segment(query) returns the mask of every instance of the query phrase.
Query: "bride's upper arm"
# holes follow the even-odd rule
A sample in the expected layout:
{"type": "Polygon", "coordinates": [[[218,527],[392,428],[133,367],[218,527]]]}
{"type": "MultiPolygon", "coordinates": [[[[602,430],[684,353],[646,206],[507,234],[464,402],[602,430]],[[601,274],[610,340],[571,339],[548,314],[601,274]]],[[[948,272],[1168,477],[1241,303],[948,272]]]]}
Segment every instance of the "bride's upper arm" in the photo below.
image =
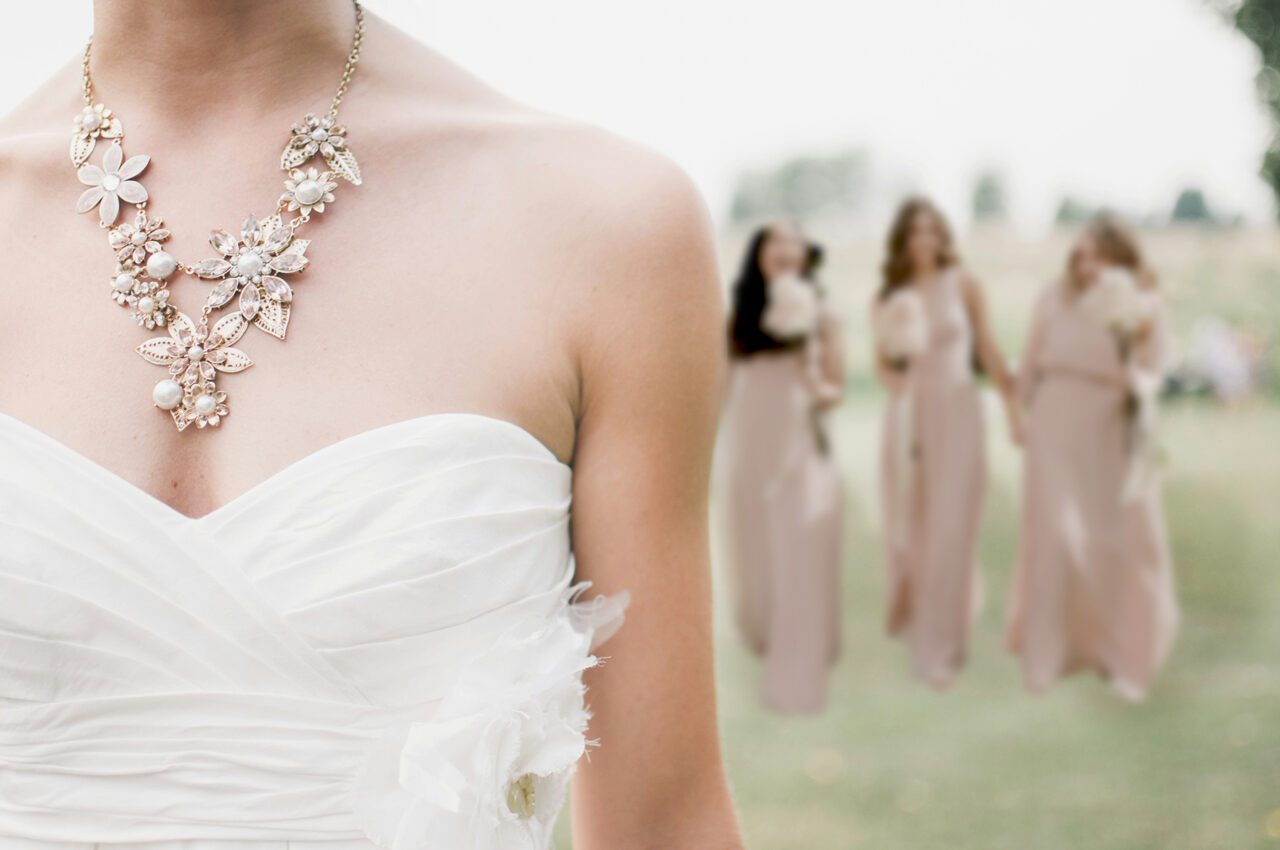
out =
{"type": "Polygon", "coordinates": [[[601,650],[606,663],[587,673],[588,699],[594,717],[588,735],[601,743],[582,766],[573,794],[575,848],[704,847],[713,850],[738,846],[720,759],[714,700],[707,507],[709,473],[724,373],[723,310],[710,223],[700,197],[683,174],[659,157],[626,150],[604,197],[583,212],[583,252],[592,283],[575,298],[575,333],[581,384],[581,402],[574,465],[573,539],[580,579],[595,583],[588,595],[628,590],[632,598],[625,625],[601,650]]]}

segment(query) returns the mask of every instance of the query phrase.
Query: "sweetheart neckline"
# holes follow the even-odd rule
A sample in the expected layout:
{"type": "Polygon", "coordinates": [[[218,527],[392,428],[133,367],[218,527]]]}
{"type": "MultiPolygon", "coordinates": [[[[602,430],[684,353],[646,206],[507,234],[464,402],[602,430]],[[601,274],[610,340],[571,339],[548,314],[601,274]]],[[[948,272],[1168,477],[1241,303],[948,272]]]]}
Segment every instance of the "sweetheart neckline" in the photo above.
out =
{"type": "Polygon", "coordinates": [[[0,423],[7,422],[32,435],[107,480],[124,487],[138,498],[163,510],[168,516],[192,525],[206,523],[247,501],[262,491],[306,467],[352,444],[394,431],[435,421],[460,420],[499,426],[509,430],[527,441],[549,460],[565,468],[572,468],[557,456],[545,443],[522,426],[509,420],[484,414],[467,412],[445,412],[428,414],[372,427],[333,441],[298,458],[222,504],[203,514],[195,516],[184,513],[158,497],[41,429],[7,413],[0,412],[0,423]]]}

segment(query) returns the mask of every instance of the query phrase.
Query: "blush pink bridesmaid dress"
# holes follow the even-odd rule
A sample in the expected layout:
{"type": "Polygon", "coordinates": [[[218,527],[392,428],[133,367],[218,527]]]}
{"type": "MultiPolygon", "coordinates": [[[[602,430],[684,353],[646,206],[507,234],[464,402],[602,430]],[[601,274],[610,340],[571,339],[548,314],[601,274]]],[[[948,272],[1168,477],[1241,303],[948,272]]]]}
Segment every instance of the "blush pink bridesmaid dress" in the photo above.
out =
{"type": "Polygon", "coordinates": [[[750,649],[763,659],[760,701],[771,710],[786,714],[812,714],[826,707],[829,671],[839,656],[841,640],[841,568],[843,492],[839,471],[828,445],[822,420],[815,410],[815,384],[829,379],[815,373],[814,364],[832,334],[838,333],[838,319],[828,310],[813,338],[803,347],[758,353],[735,360],[722,440],[726,497],[725,534],[728,574],[737,625],[750,649]]]}
{"type": "Polygon", "coordinates": [[[909,644],[916,674],[937,688],[948,687],[966,659],[968,632],[982,600],[976,559],[986,480],[985,430],[980,394],[972,369],[973,333],[963,297],[961,269],[953,265],[919,288],[929,321],[929,347],[908,365],[904,392],[892,395],[884,419],[881,464],[882,499],[889,580],[888,631],[909,644]]]}
{"type": "Polygon", "coordinates": [[[1133,487],[1134,457],[1125,403],[1131,392],[1145,386],[1150,405],[1167,349],[1167,321],[1162,303],[1148,334],[1123,361],[1117,340],[1078,306],[1079,297],[1060,282],[1047,288],[1037,304],[1031,341],[1020,371],[1021,389],[1029,404],[1021,536],[1009,610],[1007,644],[1022,657],[1026,686],[1033,692],[1045,692],[1060,676],[1079,670],[1096,670],[1124,699],[1142,699],[1169,651],[1177,627],[1178,613],[1158,482],[1152,474],[1133,487]]]}

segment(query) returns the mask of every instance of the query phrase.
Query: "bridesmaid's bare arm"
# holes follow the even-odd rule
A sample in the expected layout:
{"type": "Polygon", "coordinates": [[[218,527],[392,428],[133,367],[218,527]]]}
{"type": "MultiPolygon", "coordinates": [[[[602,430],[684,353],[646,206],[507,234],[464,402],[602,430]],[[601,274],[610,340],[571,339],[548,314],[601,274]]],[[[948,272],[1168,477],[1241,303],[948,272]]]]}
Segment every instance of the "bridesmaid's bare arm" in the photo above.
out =
{"type": "Polygon", "coordinates": [[[594,582],[592,593],[629,590],[632,599],[624,627],[601,649],[608,660],[587,674],[588,699],[593,715],[588,736],[602,743],[582,764],[571,795],[575,849],[594,850],[740,850],[741,844],[721,759],[714,693],[707,506],[710,465],[724,377],[723,310],[709,222],[701,201],[682,174],[664,162],[627,155],[625,186],[616,187],[602,209],[584,211],[582,220],[590,230],[582,241],[594,283],[579,301],[581,403],[574,463],[573,541],[581,578],[594,582]]]}
{"type": "MultiPolygon", "coordinates": [[[[874,373],[878,381],[893,395],[899,394],[906,390],[907,376],[904,370],[894,368],[884,353],[874,332],[872,336],[872,360],[874,373]]],[[[880,300],[876,297],[870,308],[869,315],[873,317],[880,304],[880,300]]]]}
{"type": "Polygon", "coordinates": [[[981,284],[972,276],[966,273],[961,278],[963,297],[973,330],[978,359],[999,393],[1005,405],[1011,434],[1016,442],[1020,437],[1022,429],[1020,406],[1017,402],[1015,381],[1003,354],[996,343],[990,322],[985,294],[981,284]]]}
{"type": "Polygon", "coordinates": [[[831,309],[824,309],[816,332],[817,354],[809,372],[810,390],[819,407],[826,409],[836,406],[844,397],[844,358],[842,326],[839,318],[831,309]]]}
{"type": "Polygon", "coordinates": [[[1011,398],[1014,392],[1014,380],[1003,354],[995,341],[990,322],[985,293],[980,283],[977,279],[966,273],[962,278],[962,287],[965,304],[974,333],[974,338],[979,360],[999,392],[1007,398],[1011,398]]]}

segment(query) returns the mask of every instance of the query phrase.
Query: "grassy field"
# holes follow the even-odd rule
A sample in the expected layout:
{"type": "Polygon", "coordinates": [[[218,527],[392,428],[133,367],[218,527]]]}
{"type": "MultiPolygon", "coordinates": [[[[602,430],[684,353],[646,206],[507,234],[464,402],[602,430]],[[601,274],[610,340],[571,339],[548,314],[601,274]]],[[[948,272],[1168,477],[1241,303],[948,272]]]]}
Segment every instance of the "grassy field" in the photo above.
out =
{"type": "Polygon", "coordinates": [[[981,550],[988,602],[974,635],[971,664],[953,692],[935,695],[909,677],[905,650],[881,633],[884,590],[876,503],[870,488],[878,403],[864,398],[846,407],[841,418],[842,460],[850,486],[844,595],[846,616],[845,655],[832,676],[831,709],[821,718],[779,718],[762,711],[756,704],[757,665],[723,624],[720,629],[721,710],[731,776],[751,849],[770,850],[829,848],[940,850],[1209,850],[1280,846],[1280,572],[1280,528],[1274,518],[1280,499],[1280,408],[1262,406],[1225,412],[1197,405],[1168,412],[1165,437],[1173,458],[1166,493],[1184,620],[1175,654],[1147,704],[1121,704],[1091,675],[1066,681],[1045,698],[1023,693],[1017,667],[1000,646],[1003,612],[1015,542],[1017,461],[994,434],[993,477],[981,550]]]}
{"type": "MultiPolygon", "coordinates": [[[[870,385],[865,307],[875,287],[879,245],[871,239],[845,238],[839,221],[810,228],[829,248],[825,278],[832,300],[847,317],[850,402],[840,411],[838,448],[849,492],[845,577],[846,651],[832,677],[831,709],[820,718],[779,718],[757,707],[758,666],[719,617],[720,706],[730,771],[749,846],[755,850],[890,850],[1211,850],[1280,847],[1280,449],[1280,405],[1260,402],[1230,410],[1188,401],[1166,409],[1163,438],[1170,456],[1165,493],[1184,620],[1175,653],[1146,705],[1123,705],[1091,675],[1068,680],[1043,699],[1023,693],[1017,665],[999,643],[1016,537],[1020,459],[1005,438],[997,409],[989,410],[992,471],[981,550],[988,601],[973,638],[971,664],[953,692],[937,695],[910,678],[905,649],[882,634],[884,585],[874,472],[882,395],[870,385]]],[[[1170,230],[1146,234],[1144,240],[1172,303],[1175,329],[1183,336],[1198,317],[1214,313],[1263,336],[1280,328],[1280,238],[1275,232],[1170,230]]],[[[1004,231],[972,232],[960,246],[970,267],[985,282],[997,332],[1010,354],[1019,351],[1034,294],[1062,266],[1071,233],[1026,242],[1004,231]]],[[[742,233],[725,239],[726,263],[741,248],[742,233]]]]}
{"type": "MultiPolygon", "coordinates": [[[[868,378],[865,308],[873,290],[880,246],[868,239],[844,238],[838,222],[810,229],[830,250],[825,277],[833,301],[848,319],[849,402],[838,412],[837,447],[848,491],[844,584],[845,652],[831,679],[831,708],[818,718],[783,718],[766,713],[757,704],[758,665],[731,633],[720,593],[717,628],[721,714],[731,780],[751,850],[1241,850],[1280,846],[1280,449],[1280,404],[1262,400],[1229,410],[1193,401],[1168,406],[1162,436],[1170,457],[1164,490],[1184,620],[1174,654],[1148,702],[1134,707],[1116,700],[1092,675],[1072,678],[1041,699],[1023,693],[1017,664],[1000,647],[1004,608],[1014,550],[1020,459],[1005,438],[997,410],[989,410],[992,472],[981,549],[988,601],[973,638],[970,664],[953,691],[936,695],[909,676],[905,649],[882,634],[884,586],[874,473],[882,398],[868,378]]],[[[1198,316],[1214,313],[1264,335],[1280,326],[1280,296],[1276,288],[1280,237],[1272,232],[1163,231],[1145,240],[1170,294],[1177,331],[1184,334],[1198,316]]],[[[1025,318],[1039,286],[1059,269],[1070,234],[1029,243],[994,230],[970,235],[962,246],[972,268],[986,282],[997,331],[1011,354],[1021,346],[1025,318]]],[[[728,234],[724,243],[726,269],[733,269],[746,234],[728,234]]]]}

